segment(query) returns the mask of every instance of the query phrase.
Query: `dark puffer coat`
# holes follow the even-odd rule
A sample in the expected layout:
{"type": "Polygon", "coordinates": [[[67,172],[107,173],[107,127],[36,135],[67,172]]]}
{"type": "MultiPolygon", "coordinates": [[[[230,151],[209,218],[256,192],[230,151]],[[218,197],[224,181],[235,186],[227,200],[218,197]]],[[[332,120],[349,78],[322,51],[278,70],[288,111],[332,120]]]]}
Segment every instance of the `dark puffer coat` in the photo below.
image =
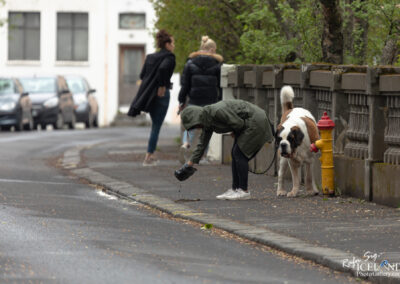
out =
{"type": "Polygon", "coordinates": [[[194,105],[203,106],[215,103],[222,99],[222,94],[220,86],[220,78],[221,66],[223,59],[221,55],[199,51],[190,54],[181,77],[181,88],[178,99],[180,104],[185,104],[187,101],[187,97],[189,97],[188,103],[194,105]]]}

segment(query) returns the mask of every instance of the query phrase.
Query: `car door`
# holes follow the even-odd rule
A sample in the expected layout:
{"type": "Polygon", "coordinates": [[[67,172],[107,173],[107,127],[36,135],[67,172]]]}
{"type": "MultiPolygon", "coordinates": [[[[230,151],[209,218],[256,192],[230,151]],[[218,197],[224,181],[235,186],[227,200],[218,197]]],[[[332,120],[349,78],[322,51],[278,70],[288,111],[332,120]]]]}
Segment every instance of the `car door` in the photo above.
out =
{"type": "Polygon", "coordinates": [[[59,76],[57,80],[59,98],[60,104],[60,108],[62,112],[64,119],[65,122],[71,122],[73,118],[74,112],[74,106],[73,97],[67,86],[65,79],[63,77],[59,76]]]}

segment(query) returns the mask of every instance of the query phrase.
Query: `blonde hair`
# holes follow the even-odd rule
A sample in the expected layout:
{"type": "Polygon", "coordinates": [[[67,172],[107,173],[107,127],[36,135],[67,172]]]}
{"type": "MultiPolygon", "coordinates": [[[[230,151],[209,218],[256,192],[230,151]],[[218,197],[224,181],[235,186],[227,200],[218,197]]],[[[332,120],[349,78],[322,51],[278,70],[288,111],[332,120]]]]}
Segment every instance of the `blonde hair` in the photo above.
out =
{"type": "Polygon", "coordinates": [[[214,40],[210,39],[207,35],[203,36],[202,36],[200,48],[200,50],[206,51],[210,51],[212,49],[217,49],[217,46],[214,40]]]}

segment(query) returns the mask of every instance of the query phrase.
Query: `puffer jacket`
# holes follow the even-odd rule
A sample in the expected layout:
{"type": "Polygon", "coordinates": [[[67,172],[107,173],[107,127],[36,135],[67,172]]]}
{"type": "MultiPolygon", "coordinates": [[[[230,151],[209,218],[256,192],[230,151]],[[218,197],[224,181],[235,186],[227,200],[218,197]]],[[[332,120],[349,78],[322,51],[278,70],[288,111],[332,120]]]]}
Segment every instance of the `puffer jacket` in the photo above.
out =
{"type": "Polygon", "coordinates": [[[181,117],[184,128],[188,130],[198,127],[202,127],[202,133],[197,146],[190,159],[194,163],[198,163],[203,155],[206,148],[211,138],[213,132],[220,133],[234,132],[236,141],[239,148],[247,158],[253,157],[261,148],[266,142],[270,143],[273,139],[273,134],[267,114],[264,110],[251,103],[241,100],[225,100],[214,104],[203,107],[195,106],[188,106],[182,112],[181,117]]]}
{"type": "Polygon", "coordinates": [[[223,57],[220,55],[199,51],[190,54],[181,77],[181,88],[178,99],[180,104],[184,104],[187,103],[187,97],[189,97],[188,103],[194,105],[203,106],[215,103],[222,99],[222,92],[220,86],[220,79],[221,65],[223,61],[223,57]]]}

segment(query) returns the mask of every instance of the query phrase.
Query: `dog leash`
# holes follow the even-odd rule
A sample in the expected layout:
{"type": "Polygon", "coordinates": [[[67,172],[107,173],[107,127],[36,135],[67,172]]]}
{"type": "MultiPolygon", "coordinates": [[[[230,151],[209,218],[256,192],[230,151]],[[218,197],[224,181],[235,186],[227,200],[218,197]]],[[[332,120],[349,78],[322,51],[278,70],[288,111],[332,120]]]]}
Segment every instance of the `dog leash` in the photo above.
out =
{"type": "Polygon", "coordinates": [[[249,167],[249,170],[248,171],[253,174],[260,175],[264,174],[268,171],[269,171],[272,166],[274,163],[276,159],[276,157],[278,150],[279,146],[277,145],[275,145],[274,155],[272,160],[270,164],[267,168],[267,169],[261,172],[252,171],[249,167]]]}
{"type": "MultiPolygon", "coordinates": [[[[275,137],[274,142],[275,145],[274,154],[273,158],[270,164],[267,168],[267,169],[261,172],[252,171],[249,167],[249,172],[257,175],[261,175],[266,173],[266,172],[270,170],[270,169],[274,163],[276,159],[277,151],[278,153],[279,146],[276,142],[276,137],[275,137]]],[[[272,133],[274,133],[274,137],[275,136],[275,134],[276,136],[274,127],[272,123],[270,123],[270,128],[271,126],[272,133]]]]}

